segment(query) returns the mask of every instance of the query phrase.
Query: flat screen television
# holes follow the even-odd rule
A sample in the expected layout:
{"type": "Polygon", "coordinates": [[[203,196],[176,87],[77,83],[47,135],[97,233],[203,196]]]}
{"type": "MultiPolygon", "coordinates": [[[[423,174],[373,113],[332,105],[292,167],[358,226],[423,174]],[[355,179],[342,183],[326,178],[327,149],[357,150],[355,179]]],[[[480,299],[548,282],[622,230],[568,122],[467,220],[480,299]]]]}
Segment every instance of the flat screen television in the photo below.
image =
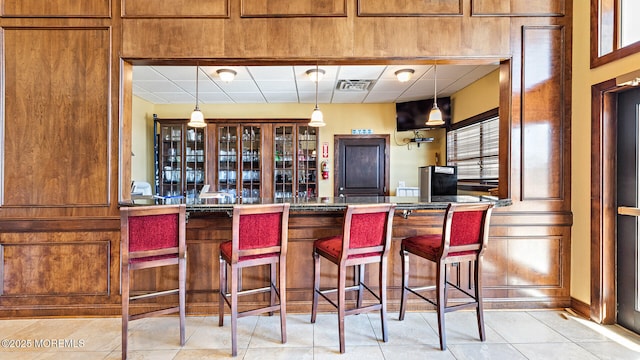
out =
{"type": "MultiPolygon", "coordinates": [[[[396,103],[396,117],[397,131],[406,131],[417,130],[426,128],[425,122],[433,106],[433,99],[427,99],[400,103],[396,103]]],[[[442,113],[445,124],[438,127],[449,127],[451,120],[451,101],[450,97],[437,98],[437,103],[442,113]]]]}

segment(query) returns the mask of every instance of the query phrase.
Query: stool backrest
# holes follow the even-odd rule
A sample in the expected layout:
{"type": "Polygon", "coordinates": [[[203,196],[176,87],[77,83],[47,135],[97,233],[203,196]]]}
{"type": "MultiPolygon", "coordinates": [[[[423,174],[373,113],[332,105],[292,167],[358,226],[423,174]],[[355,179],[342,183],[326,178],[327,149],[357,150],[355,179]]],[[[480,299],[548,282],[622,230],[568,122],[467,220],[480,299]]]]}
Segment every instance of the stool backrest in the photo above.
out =
{"type": "Polygon", "coordinates": [[[447,207],[443,229],[443,243],[441,250],[443,257],[449,256],[472,255],[479,255],[485,250],[488,240],[490,217],[492,212],[493,204],[488,203],[486,204],[451,204],[447,207]]]}
{"type": "Polygon", "coordinates": [[[123,264],[145,260],[157,260],[169,255],[184,256],[186,249],[185,233],[186,215],[186,205],[164,205],[124,207],[120,209],[121,217],[121,253],[123,264]]]}
{"type": "Polygon", "coordinates": [[[365,204],[363,205],[348,205],[344,216],[343,233],[343,243],[342,258],[345,259],[351,256],[359,256],[367,254],[378,253],[383,256],[388,252],[391,243],[393,216],[397,204],[365,204]]]}
{"type": "Polygon", "coordinates": [[[232,263],[237,262],[239,257],[246,256],[278,253],[282,253],[286,254],[288,234],[289,203],[281,204],[249,205],[238,205],[234,206],[232,223],[232,263]]]}

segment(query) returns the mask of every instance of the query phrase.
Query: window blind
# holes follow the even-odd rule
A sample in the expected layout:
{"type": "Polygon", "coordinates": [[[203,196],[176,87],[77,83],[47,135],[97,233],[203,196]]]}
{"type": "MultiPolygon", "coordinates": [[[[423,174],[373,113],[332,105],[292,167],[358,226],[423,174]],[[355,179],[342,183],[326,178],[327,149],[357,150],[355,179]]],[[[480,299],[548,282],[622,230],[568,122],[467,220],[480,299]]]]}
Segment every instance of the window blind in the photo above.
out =
{"type": "Polygon", "coordinates": [[[494,117],[454,130],[447,132],[447,164],[451,166],[457,166],[459,180],[497,180],[499,175],[498,170],[499,132],[499,117],[494,117]]]}

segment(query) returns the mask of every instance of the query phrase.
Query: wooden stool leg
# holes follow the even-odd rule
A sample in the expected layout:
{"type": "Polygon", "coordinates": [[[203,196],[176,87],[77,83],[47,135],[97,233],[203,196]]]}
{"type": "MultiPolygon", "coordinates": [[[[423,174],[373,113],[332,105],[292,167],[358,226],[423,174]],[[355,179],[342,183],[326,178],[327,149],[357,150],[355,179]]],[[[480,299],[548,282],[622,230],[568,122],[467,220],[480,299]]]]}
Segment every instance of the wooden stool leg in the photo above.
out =
{"type": "Polygon", "coordinates": [[[314,285],[312,305],[311,323],[315,323],[316,319],[317,310],[318,302],[318,293],[320,290],[320,258],[319,254],[314,251],[313,255],[314,259],[314,285]]]}
{"type": "Polygon", "coordinates": [[[484,323],[483,314],[483,308],[481,278],[481,260],[479,259],[474,262],[474,276],[475,296],[477,303],[477,318],[480,338],[482,342],[486,340],[484,323]]]}
{"type": "Polygon", "coordinates": [[[357,302],[357,306],[358,308],[362,307],[363,296],[364,290],[363,285],[365,273],[365,264],[361,264],[355,266],[356,284],[358,287],[357,302]]]}
{"type": "MultiPolygon", "coordinates": [[[[276,267],[275,263],[271,263],[270,265],[269,263],[270,273],[270,306],[274,306],[276,303],[276,290],[275,292],[276,286],[276,267]]],[[[270,311],[272,312],[268,312],[269,316],[273,316],[274,311],[270,311]]]]}
{"type": "Polygon", "coordinates": [[[381,313],[382,334],[384,342],[388,342],[387,319],[387,315],[386,311],[387,307],[387,301],[386,297],[387,289],[387,262],[386,258],[383,258],[380,264],[379,275],[379,280],[381,307],[380,313],[381,313]]]}
{"type": "Polygon", "coordinates": [[[437,281],[436,285],[437,299],[437,305],[438,325],[440,341],[440,347],[442,351],[446,350],[445,327],[445,318],[446,296],[446,264],[441,262],[437,264],[437,275],[436,273],[437,281]]]}
{"type": "Polygon", "coordinates": [[[180,328],[180,345],[183,346],[186,340],[186,259],[182,257],[179,261],[179,306],[180,328]]]}
{"type": "Polygon", "coordinates": [[[232,265],[231,268],[231,321],[232,347],[232,356],[237,356],[237,329],[238,307],[238,286],[239,269],[232,265]]]}
{"type": "Polygon", "coordinates": [[[121,284],[122,311],[122,330],[121,335],[122,339],[122,359],[125,360],[127,359],[127,353],[128,349],[127,345],[128,341],[128,331],[129,309],[129,294],[130,290],[129,269],[127,265],[122,267],[121,284]]]}
{"type": "Polygon", "coordinates": [[[224,312],[225,300],[227,292],[227,270],[226,261],[220,258],[219,263],[220,263],[219,272],[219,304],[218,308],[219,326],[223,326],[224,322],[224,312]]]}
{"type": "Polygon", "coordinates": [[[401,257],[402,273],[402,284],[401,301],[399,317],[400,321],[404,320],[406,308],[406,304],[408,293],[408,289],[407,291],[408,286],[409,272],[409,257],[408,252],[401,249],[400,253],[401,257]]]}
{"type": "Polygon", "coordinates": [[[280,305],[280,311],[281,333],[281,337],[282,343],[287,343],[286,318],[286,261],[280,261],[279,266],[279,274],[280,278],[279,283],[279,289],[280,299],[279,297],[280,305]]]}
{"type": "Polygon", "coordinates": [[[346,282],[346,269],[340,266],[339,268],[338,281],[338,321],[339,333],[340,353],[345,353],[345,327],[344,329],[346,298],[345,294],[346,282]]]}

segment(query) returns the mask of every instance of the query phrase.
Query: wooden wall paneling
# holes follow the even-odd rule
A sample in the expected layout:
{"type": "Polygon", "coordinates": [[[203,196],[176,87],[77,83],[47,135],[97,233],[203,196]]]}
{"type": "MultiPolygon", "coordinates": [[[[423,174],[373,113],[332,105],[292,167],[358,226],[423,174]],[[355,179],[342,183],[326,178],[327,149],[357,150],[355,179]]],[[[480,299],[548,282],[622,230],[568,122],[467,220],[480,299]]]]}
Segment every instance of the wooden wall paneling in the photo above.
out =
{"type": "Polygon", "coordinates": [[[563,286],[563,259],[562,255],[564,250],[561,236],[553,236],[544,235],[540,236],[511,236],[509,239],[506,253],[502,254],[505,258],[500,260],[499,264],[505,264],[507,272],[507,285],[512,287],[523,288],[559,288],[563,286]]]}
{"type": "Polygon", "coordinates": [[[566,12],[565,7],[565,0],[540,0],[536,1],[516,0],[471,0],[471,10],[473,16],[483,15],[488,16],[564,16],[566,12]]]}
{"type": "Polygon", "coordinates": [[[358,16],[461,16],[463,13],[463,0],[357,0],[357,10],[358,16]]]}
{"type": "Polygon", "coordinates": [[[122,3],[122,17],[127,18],[228,18],[230,15],[230,7],[229,0],[120,0],[122,3]]]}
{"type": "Polygon", "coordinates": [[[3,17],[97,17],[106,18],[111,16],[111,1],[118,1],[116,0],[84,0],[80,1],[74,0],[59,0],[53,1],[31,0],[3,0],[1,9],[3,17]]]}
{"type": "MultiPolygon", "coordinates": [[[[109,275],[110,255],[110,240],[101,241],[75,242],[36,242],[17,244],[2,244],[3,287],[1,291],[3,297],[18,296],[68,296],[91,295],[108,295],[110,283],[109,275]]],[[[79,237],[79,233],[70,237],[79,237]]]]}
{"type": "MultiPolygon", "coordinates": [[[[224,56],[225,42],[229,41],[225,37],[224,20],[199,21],[195,19],[122,19],[122,26],[123,31],[122,40],[122,58],[127,59],[155,59],[159,58],[170,59],[199,59],[206,58],[213,59],[224,56]]],[[[250,32],[247,36],[253,36],[250,32]]]]}
{"type": "Polygon", "coordinates": [[[524,26],[522,30],[522,57],[521,124],[522,128],[521,139],[521,160],[522,164],[521,175],[521,200],[562,200],[565,195],[565,162],[564,129],[564,83],[565,58],[564,53],[564,32],[561,26],[524,26]]]}
{"type": "Polygon", "coordinates": [[[308,17],[347,16],[347,0],[240,0],[241,4],[241,17],[308,17]]]}
{"type": "Polygon", "coordinates": [[[498,59],[510,57],[510,37],[504,34],[509,34],[510,22],[508,18],[485,18],[451,17],[425,18],[417,17],[365,17],[356,19],[354,26],[354,57],[373,57],[383,59],[388,58],[406,58],[427,57],[446,60],[453,58],[465,58],[490,57],[498,59]],[[438,39],[448,39],[442,42],[438,39]]]}
{"type": "Polygon", "coordinates": [[[108,28],[4,28],[4,63],[5,68],[4,85],[5,126],[4,133],[4,162],[11,165],[11,170],[4,173],[4,207],[24,207],[38,206],[59,207],[106,206],[109,202],[110,169],[109,154],[111,103],[109,74],[111,70],[110,33],[108,28]]]}

